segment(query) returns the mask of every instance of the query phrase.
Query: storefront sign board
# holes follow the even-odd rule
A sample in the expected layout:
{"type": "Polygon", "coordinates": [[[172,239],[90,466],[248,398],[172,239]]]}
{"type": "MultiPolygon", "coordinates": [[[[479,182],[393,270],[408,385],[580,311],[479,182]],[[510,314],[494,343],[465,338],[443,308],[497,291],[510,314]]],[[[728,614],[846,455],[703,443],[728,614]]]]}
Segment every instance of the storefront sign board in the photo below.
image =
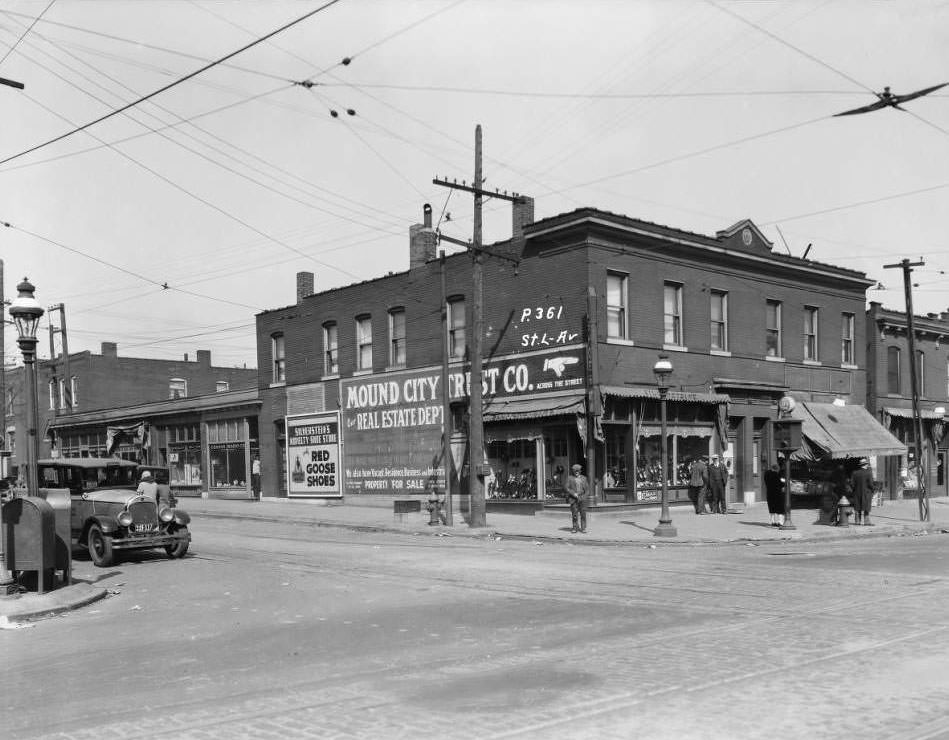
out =
{"type": "Polygon", "coordinates": [[[338,412],[322,412],[309,414],[290,415],[286,417],[286,436],[288,497],[337,498],[342,496],[340,469],[340,421],[338,412]]]}

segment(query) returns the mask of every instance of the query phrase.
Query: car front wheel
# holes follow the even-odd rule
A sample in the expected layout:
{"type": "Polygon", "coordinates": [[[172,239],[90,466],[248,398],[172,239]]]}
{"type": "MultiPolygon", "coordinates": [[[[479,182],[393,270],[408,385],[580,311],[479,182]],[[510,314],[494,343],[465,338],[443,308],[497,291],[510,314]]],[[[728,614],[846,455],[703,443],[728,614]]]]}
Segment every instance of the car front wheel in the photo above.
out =
{"type": "Polygon", "coordinates": [[[184,539],[177,541],[173,544],[165,546],[165,551],[170,558],[177,559],[184,557],[188,550],[190,544],[188,540],[184,539]]]}
{"type": "Polygon", "coordinates": [[[103,533],[99,525],[93,524],[89,530],[87,538],[87,547],[94,564],[99,567],[109,567],[113,562],[114,558],[111,537],[103,533]]]}

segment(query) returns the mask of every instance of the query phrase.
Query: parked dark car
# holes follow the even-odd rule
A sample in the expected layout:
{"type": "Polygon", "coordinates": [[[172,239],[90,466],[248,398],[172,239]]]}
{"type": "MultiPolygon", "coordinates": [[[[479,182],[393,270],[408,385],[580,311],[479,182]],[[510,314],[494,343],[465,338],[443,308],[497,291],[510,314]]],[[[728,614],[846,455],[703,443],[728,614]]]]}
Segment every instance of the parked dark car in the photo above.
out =
{"type": "Polygon", "coordinates": [[[133,462],[112,458],[61,458],[40,460],[38,464],[40,488],[49,489],[69,489],[71,502],[70,524],[72,544],[86,548],[95,565],[105,568],[114,562],[116,552],[162,547],[170,558],[181,558],[186,554],[191,540],[189,515],[169,504],[171,500],[160,495],[156,501],[136,493],[141,474],[141,466],[133,462]]]}

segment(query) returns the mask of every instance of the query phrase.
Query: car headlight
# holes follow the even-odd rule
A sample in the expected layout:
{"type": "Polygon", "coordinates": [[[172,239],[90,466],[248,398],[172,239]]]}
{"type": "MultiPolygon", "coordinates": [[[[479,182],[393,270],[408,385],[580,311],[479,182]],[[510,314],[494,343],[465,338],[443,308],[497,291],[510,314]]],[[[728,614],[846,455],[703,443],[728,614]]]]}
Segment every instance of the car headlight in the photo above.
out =
{"type": "Polygon", "coordinates": [[[161,511],[159,516],[162,521],[166,523],[173,521],[175,514],[173,509],[165,507],[161,511]]]}
{"type": "Polygon", "coordinates": [[[118,523],[122,526],[127,527],[132,524],[133,518],[130,512],[125,510],[118,514],[117,519],[118,523]]]}

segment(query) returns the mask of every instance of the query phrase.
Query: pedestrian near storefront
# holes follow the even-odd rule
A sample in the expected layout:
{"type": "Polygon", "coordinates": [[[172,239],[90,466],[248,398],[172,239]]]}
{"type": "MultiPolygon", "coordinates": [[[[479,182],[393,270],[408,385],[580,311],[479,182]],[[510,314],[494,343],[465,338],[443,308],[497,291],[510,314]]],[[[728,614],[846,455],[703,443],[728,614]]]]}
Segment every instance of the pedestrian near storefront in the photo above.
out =
{"type": "Polygon", "coordinates": [[[252,462],[252,490],[255,499],[259,500],[261,491],[260,485],[261,477],[261,467],[259,457],[255,455],[252,462]]]}
{"type": "Polygon", "coordinates": [[[589,490],[589,484],[582,472],[582,465],[574,464],[571,469],[572,475],[568,478],[565,488],[567,500],[570,506],[572,519],[572,533],[578,532],[585,533],[587,525],[587,513],[589,490]]]}
{"type": "Polygon", "coordinates": [[[785,520],[784,501],[784,482],[779,471],[779,466],[775,463],[764,473],[764,481],[766,492],[766,497],[771,526],[776,527],[783,526],[785,520]]]}
{"type": "Polygon", "coordinates": [[[689,492],[690,498],[694,505],[696,513],[700,515],[706,514],[705,507],[705,498],[709,482],[708,469],[702,458],[697,458],[691,463],[690,470],[689,492]]]}
{"type": "Polygon", "coordinates": [[[708,475],[710,496],[710,504],[712,513],[722,514],[726,514],[726,510],[725,491],[728,478],[728,470],[724,463],[720,459],[718,455],[713,455],[711,461],[708,471],[708,475]]]}
{"type": "Polygon", "coordinates": [[[868,459],[862,458],[858,469],[854,470],[850,477],[851,496],[855,514],[855,525],[873,526],[869,518],[872,501],[874,482],[868,459]]]}

